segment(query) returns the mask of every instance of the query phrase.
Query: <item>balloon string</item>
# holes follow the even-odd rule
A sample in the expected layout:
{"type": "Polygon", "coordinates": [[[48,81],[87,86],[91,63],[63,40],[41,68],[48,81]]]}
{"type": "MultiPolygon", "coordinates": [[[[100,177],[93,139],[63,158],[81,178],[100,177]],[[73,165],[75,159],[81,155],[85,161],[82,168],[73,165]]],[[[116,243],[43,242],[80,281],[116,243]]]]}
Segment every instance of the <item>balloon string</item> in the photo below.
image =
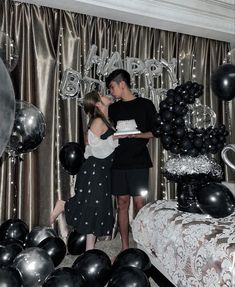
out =
{"type": "Polygon", "coordinates": [[[74,185],[75,179],[75,175],[72,176],[71,187],[74,185]]]}
{"type": "Polygon", "coordinates": [[[16,219],[17,217],[17,183],[16,185],[17,181],[18,169],[17,169],[19,161],[18,162],[18,158],[16,155],[13,161],[14,172],[13,175],[13,215],[13,219],[16,219]]]}

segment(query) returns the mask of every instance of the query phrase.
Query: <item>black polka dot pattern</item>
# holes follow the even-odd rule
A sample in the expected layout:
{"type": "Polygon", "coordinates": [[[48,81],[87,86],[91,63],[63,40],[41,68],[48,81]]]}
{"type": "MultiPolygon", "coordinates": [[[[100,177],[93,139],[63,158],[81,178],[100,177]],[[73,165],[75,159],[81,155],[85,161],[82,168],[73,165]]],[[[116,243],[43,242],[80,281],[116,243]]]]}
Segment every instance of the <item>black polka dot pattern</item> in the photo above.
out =
{"type": "Polygon", "coordinates": [[[113,227],[114,221],[112,205],[111,188],[111,167],[113,159],[113,154],[104,159],[98,159],[94,157],[90,157],[86,160],[78,174],[75,189],[75,196],[68,200],[65,205],[65,215],[67,223],[75,228],[81,234],[93,234],[97,236],[104,236],[111,235],[113,227]]]}

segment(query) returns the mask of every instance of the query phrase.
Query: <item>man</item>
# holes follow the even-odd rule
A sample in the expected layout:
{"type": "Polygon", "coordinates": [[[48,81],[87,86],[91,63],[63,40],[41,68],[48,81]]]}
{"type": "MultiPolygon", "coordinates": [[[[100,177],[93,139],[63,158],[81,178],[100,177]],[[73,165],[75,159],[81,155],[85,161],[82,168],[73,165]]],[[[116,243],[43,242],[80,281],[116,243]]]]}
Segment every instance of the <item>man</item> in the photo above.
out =
{"type": "Polygon", "coordinates": [[[133,197],[133,202],[135,214],[144,206],[148,188],[149,168],[152,167],[152,163],[147,146],[149,139],[154,137],[151,131],[152,127],[152,123],[156,110],[154,105],[151,100],[145,98],[137,97],[131,92],[130,75],[126,70],[118,69],[112,72],[106,79],[106,85],[112,96],[118,100],[109,107],[109,116],[114,125],[116,126],[119,120],[135,120],[138,128],[142,133],[122,136],[117,136],[119,139],[119,146],[115,149],[114,161],[112,167],[112,194],[116,196],[118,213],[118,221],[122,244],[122,250],[129,248],[129,218],[128,213],[130,202],[130,197],[133,197]]]}

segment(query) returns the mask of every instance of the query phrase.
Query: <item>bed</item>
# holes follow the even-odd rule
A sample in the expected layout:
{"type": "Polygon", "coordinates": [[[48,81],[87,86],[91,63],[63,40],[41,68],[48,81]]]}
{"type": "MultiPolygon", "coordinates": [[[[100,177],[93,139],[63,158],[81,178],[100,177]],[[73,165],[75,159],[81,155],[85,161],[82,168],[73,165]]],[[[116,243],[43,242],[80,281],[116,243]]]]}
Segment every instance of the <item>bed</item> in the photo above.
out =
{"type": "Polygon", "coordinates": [[[225,218],[216,219],[204,214],[188,213],[177,210],[177,201],[159,200],[148,204],[141,209],[132,223],[132,230],[133,238],[139,248],[145,251],[149,256],[154,266],[169,280],[176,286],[199,287],[228,287],[235,286],[235,213],[225,218]]]}

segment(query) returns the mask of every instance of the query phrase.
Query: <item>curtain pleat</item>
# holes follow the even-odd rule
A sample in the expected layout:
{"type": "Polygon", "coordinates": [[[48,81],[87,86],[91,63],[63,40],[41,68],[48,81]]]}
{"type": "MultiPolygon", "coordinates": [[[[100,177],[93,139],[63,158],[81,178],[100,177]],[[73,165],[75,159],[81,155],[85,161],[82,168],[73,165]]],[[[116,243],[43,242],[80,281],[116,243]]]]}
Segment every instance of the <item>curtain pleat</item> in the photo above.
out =
{"type": "MultiPolygon", "coordinates": [[[[84,74],[84,68],[89,50],[93,43],[98,47],[97,54],[101,55],[103,47],[108,50],[110,56],[117,50],[123,59],[127,57],[137,57],[143,61],[154,58],[158,60],[164,58],[167,62],[176,57],[177,63],[177,76],[180,83],[192,80],[204,85],[205,91],[201,102],[213,108],[217,115],[218,123],[225,123],[230,132],[229,142],[234,143],[235,139],[234,126],[235,102],[221,103],[211,92],[210,81],[211,75],[227,56],[230,47],[229,43],[136,25],[49,8],[5,0],[0,3],[0,31],[9,35],[14,41],[18,51],[18,64],[12,72],[11,76],[15,91],[16,100],[29,102],[36,106],[44,115],[46,124],[46,136],[40,145],[35,151],[23,154],[21,160],[14,161],[4,153],[1,161],[0,180],[0,222],[12,217],[18,217],[27,222],[30,227],[37,225],[48,225],[48,218],[56,200],[60,198],[65,200],[73,194],[75,178],[67,174],[60,164],[59,153],[62,146],[68,142],[79,142],[84,148],[84,135],[86,123],[86,119],[77,99],[61,99],[59,90],[60,82],[64,72],[68,67],[84,74]]],[[[175,185],[165,179],[160,172],[168,156],[167,152],[163,150],[158,139],[154,139],[149,145],[154,165],[150,173],[150,186],[149,201],[165,198],[175,198],[175,185]]],[[[225,179],[230,181],[235,180],[235,174],[222,164],[218,154],[217,158],[224,168],[225,172],[225,179]]],[[[66,233],[66,225],[63,218],[59,220],[60,233],[66,233]]],[[[158,88],[169,88],[169,80],[165,78],[164,83],[158,80],[158,88]]],[[[96,77],[94,68],[89,76],[96,77]]],[[[103,81],[104,77],[99,78],[103,81]]]]}

